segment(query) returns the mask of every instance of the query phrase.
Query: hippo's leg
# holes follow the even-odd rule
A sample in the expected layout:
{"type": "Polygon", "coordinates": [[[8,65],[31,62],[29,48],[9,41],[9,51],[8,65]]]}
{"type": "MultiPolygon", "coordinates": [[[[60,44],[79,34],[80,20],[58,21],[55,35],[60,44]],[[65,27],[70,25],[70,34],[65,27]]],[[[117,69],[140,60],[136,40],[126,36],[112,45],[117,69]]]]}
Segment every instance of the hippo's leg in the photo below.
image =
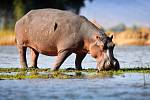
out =
{"type": "Polygon", "coordinates": [[[82,70],[82,68],[81,64],[87,53],[83,53],[81,54],[76,54],[75,65],[76,69],[78,70],[82,70]]]}
{"type": "Polygon", "coordinates": [[[20,59],[20,63],[22,68],[28,68],[27,63],[26,57],[26,53],[27,47],[25,47],[21,45],[17,45],[17,46],[19,53],[20,59]]]}
{"type": "Polygon", "coordinates": [[[67,50],[65,51],[64,51],[60,53],[59,52],[56,60],[56,62],[53,69],[54,71],[58,70],[67,57],[71,55],[71,52],[67,50]]]}
{"type": "Polygon", "coordinates": [[[31,67],[34,68],[39,68],[37,66],[37,62],[39,54],[39,52],[38,52],[34,49],[32,47],[30,51],[31,55],[31,67]]]}

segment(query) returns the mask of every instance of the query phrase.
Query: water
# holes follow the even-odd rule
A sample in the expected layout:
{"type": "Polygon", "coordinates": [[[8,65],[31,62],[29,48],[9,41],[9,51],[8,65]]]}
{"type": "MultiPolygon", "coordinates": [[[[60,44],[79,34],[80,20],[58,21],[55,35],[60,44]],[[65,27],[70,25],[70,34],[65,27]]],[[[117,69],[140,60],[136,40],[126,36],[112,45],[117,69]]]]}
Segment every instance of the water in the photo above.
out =
{"type": "MultiPolygon", "coordinates": [[[[23,80],[6,80],[0,81],[0,100],[41,100],[39,99],[46,100],[99,100],[103,99],[110,100],[149,100],[150,96],[150,83],[149,84],[148,82],[146,86],[143,85],[143,81],[140,81],[143,79],[143,75],[134,73],[130,74],[128,73],[122,76],[114,76],[113,78],[93,79],[62,79],[64,80],[58,79],[39,79],[29,80],[31,79],[23,80]]],[[[150,81],[150,75],[147,74],[144,76],[149,77],[146,81],[150,81]]]]}
{"type": "MultiPolygon", "coordinates": [[[[46,100],[99,100],[103,99],[110,100],[149,100],[150,98],[150,74],[136,73],[125,73],[125,74],[109,77],[98,78],[90,79],[36,79],[14,80],[0,80],[0,100],[41,100],[39,99],[46,100]],[[144,79],[144,75],[145,77],[145,82],[144,79]]],[[[114,53],[116,57],[118,59],[120,63],[122,68],[125,67],[133,67],[148,66],[150,63],[150,47],[144,46],[135,46],[133,47],[125,46],[123,47],[116,47],[114,53]]],[[[10,46],[1,46],[0,49],[0,67],[5,68],[15,67],[19,67],[19,63],[18,54],[16,47],[10,46]]],[[[40,55],[39,60],[39,64],[37,65],[41,68],[51,68],[56,57],[50,57],[42,55],[40,55]]],[[[88,54],[83,62],[83,67],[86,68],[95,68],[96,64],[95,60],[90,57],[88,54]]],[[[74,69],[74,61],[75,55],[71,55],[62,66],[61,68],[73,67],[74,69]]],[[[27,57],[29,60],[29,51],[28,53],[28,57],[27,57]]]]}
{"type": "MultiPolygon", "coordinates": [[[[150,65],[150,46],[119,46],[121,47],[116,47],[114,51],[115,57],[119,60],[121,67],[121,68],[132,67],[146,67],[150,65]]],[[[3,68],[9,68],[11,67],[16,68],[20,67],[19,62],[19,57],[18,52],[16,48],[17,47],[11,46],[0,46],[0,67],[3,68]]],[[[43,55],[40,55],[38,60],[38,64],[39,68],[52,68],[53,65],[55,61],[56,57],[47,56],[43,55]]],[[[87,55],[82,64],[83,68],[96,68],[96,63],[95,59],[94,59],[89,55],[87,55]]],[[[68,57],[66,61],[65,61],[61,67],[62,68],[66,68],[70,67],[74,68],[74,66],[75,54],[73,54],[69,57],[68,57]]],[[[27,56],[28,62],[30,66],[30,58],[29,51],[27,56]]]]}

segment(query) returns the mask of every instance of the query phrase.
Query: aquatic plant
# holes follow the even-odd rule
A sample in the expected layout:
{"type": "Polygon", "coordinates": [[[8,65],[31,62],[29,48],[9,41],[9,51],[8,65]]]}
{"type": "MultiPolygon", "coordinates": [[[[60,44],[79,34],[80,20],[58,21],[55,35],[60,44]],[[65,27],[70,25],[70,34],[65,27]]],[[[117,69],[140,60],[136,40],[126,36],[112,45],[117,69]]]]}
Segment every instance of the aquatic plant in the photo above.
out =
{"type": "Polygon", "coordinates": [[[33,79],[40,78],[44,79],[55,78],[62,79],[79,78],[100,78],[113,77],[115,75],[120,75],[126,73],[146,73],[150,74],[150,68],[124,68],[117,71],[104,71],[96,72],[96,69],[83,69],[82,71],[78,71],[73,69],[61,69],[58,71],[53,71],[48,68],[40,69],[36,69],[32,68],[28,69],[18,68],[0,68],[0,77],[1,81],[3,79],[33,79]]]}

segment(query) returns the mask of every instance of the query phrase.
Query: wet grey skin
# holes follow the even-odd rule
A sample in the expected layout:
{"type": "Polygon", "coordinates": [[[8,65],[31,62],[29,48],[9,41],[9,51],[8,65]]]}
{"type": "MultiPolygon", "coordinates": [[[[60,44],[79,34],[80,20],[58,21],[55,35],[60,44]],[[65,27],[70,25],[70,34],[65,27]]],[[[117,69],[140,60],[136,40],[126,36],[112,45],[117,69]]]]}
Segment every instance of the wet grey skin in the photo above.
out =
{"type": "Polygon", "coordinates": [[[37,68],[37,62],[39,54],[39,53],[42,54],[50,56],[57,56],[57,58],[53,68],[53,70],[58,70],[67,57],[74,53],[76,54],[75,62],[75,66],[77,70],[82,70],[82,66],[81,65],[83,60],[87,54],[91,54],[91,56],[95,58],[97,62],[97,68],[98,70],[119,69],[119,64],[118,60],[114,57],[113,52],[114,44],[112,41],[112,37],[107,37],[107,36],[102,28],[97,27],[86,18],[84,16],[80,16],[68,11],[64,11],[55,9],[40,9],[36,10],[32,10],[25,15],[19,20],[16,22],[15,26],[16,40],[17,46],[19,53],[20,59],[20,63],[21,67],[26,68],[28,68],[26,57],[26,53],[27,47],[30,48],[31,56],[31,67],[37,68]]]}

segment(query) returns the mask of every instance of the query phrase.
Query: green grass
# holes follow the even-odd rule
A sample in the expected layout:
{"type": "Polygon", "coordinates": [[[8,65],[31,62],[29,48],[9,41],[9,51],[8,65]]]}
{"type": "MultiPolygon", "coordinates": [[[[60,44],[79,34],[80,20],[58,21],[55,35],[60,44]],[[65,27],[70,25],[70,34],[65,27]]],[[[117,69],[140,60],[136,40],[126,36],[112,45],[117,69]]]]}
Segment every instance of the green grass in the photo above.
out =
{"type": "Polygon", "coordinates": [[[16,68],[0,68],[0,77],[1,81],[3,79],[38,79],[36,78],[45,79],[55,79],[55,78],[59,79],[63,79],[80,78],[99,78],[112,77],[114,75],[118,75],[126,73],[145,73],[150,74],[150,68],[124,68],[117,71],[103,71],[97,72],[97,70],[95,69],[83,69],[82,71],[78,71],[73,69],[68,70],[66,69],[61,69],[58,71],[53,71],[48,68],[38,69],[32,69],[34,68],[30,69],[16,68]]]}

